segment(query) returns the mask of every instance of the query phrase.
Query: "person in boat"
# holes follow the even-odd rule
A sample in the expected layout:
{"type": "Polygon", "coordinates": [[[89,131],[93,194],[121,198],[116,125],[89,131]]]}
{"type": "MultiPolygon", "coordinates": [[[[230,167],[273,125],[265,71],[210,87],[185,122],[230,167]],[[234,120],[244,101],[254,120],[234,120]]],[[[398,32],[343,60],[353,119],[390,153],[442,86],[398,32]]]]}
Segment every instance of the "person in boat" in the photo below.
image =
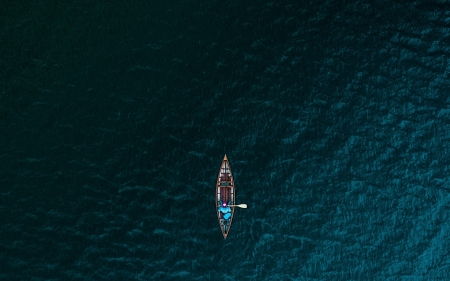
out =
{"type": "Polygon", "coordinates": [[[227,202],[225,202],[219,201],[220,207],[219,205],[218,211],[221,212],[222,212],[223,216],[224,219],[227,220],[231,217],[232,213],[231,209],[227,202]]]}

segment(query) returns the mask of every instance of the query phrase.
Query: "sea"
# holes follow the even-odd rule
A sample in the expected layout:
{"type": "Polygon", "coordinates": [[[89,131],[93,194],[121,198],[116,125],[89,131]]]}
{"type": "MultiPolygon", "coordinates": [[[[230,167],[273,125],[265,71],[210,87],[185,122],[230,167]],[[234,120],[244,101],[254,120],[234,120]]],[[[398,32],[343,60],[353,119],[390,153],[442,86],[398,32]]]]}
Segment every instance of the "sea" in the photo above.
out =
{"type": "Polygon", "coordinates": [[[250,0],[84,1],[39,0],[35,1],[6,1],[0,11],[0,280],[96,280],[200,280],[240,281],[397,280],[401,281],[450,280],[450,1],[437,0],[419,1],[387,0],[336,1],[250,0]],[[247,204],[248,208],[236,208],[229,234],[224,240],[218,223],[215,202],[215,180],[225,153],[229,159],[235,182],[237,204],[247,204]]]}

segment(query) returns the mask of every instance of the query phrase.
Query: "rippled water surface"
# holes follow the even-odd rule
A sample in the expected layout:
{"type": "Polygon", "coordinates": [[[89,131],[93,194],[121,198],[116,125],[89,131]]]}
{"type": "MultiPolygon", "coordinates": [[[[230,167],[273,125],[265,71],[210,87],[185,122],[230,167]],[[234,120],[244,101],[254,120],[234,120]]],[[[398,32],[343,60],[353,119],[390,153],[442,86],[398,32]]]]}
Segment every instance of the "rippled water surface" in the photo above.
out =
{"type": "Polygon", "coordinates": [[[450,5],[443,1],[355,1],[169,1],[153,4],[133,0],[117,4],[107,1],[75,1],[69,4],[41,0],[28,5],[12,2],[0,13],[0,280],[446,280],[450,274],[449,251],[450,165],[450,5]],[[248,203],[249,209],[237,209],[228,239],[222,238],[214,207],[215,177],[226,152],[234,172],[238,204],[248,203]]]}

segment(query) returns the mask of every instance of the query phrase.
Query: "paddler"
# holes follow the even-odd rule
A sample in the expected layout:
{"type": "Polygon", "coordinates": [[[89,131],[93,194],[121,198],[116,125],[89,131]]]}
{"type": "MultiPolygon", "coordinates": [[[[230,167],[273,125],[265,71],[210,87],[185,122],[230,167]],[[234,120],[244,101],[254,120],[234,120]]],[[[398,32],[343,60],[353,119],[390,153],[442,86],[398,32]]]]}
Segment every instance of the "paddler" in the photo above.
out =
{"type": "Polygon", "coordinates": [[[219,201],[220,205],[221,204],[218,209],[218,211],[223,213],[223,217],[226,221],[227,220],[231,217],[231,208],[229,207],[227,202],[223,202],[219,201]]]}

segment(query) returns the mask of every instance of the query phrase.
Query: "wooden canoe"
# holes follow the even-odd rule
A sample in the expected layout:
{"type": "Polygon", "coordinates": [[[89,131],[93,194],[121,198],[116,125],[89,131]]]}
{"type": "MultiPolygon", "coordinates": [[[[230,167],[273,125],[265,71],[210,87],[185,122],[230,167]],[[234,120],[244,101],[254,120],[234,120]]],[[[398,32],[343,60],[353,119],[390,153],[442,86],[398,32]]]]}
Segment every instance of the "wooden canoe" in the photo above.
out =
{"type": "Polygon", "coordinates": [[[222,161],[219,171],[216,184],[216,194],[215,198],[216,208],[216,212],[218,216],[219,224],[225,240],[229,232],[234,214],[234,208],[231,208],[231,217],[228,219],[224,219],[223,213],[218,210],[220,206],[219,201],[224,202],[228,202],[229,206],[235,204],[235,190],[234,179],[231,170],[229,162],[226,155],[225,155],[222,161]]]}

